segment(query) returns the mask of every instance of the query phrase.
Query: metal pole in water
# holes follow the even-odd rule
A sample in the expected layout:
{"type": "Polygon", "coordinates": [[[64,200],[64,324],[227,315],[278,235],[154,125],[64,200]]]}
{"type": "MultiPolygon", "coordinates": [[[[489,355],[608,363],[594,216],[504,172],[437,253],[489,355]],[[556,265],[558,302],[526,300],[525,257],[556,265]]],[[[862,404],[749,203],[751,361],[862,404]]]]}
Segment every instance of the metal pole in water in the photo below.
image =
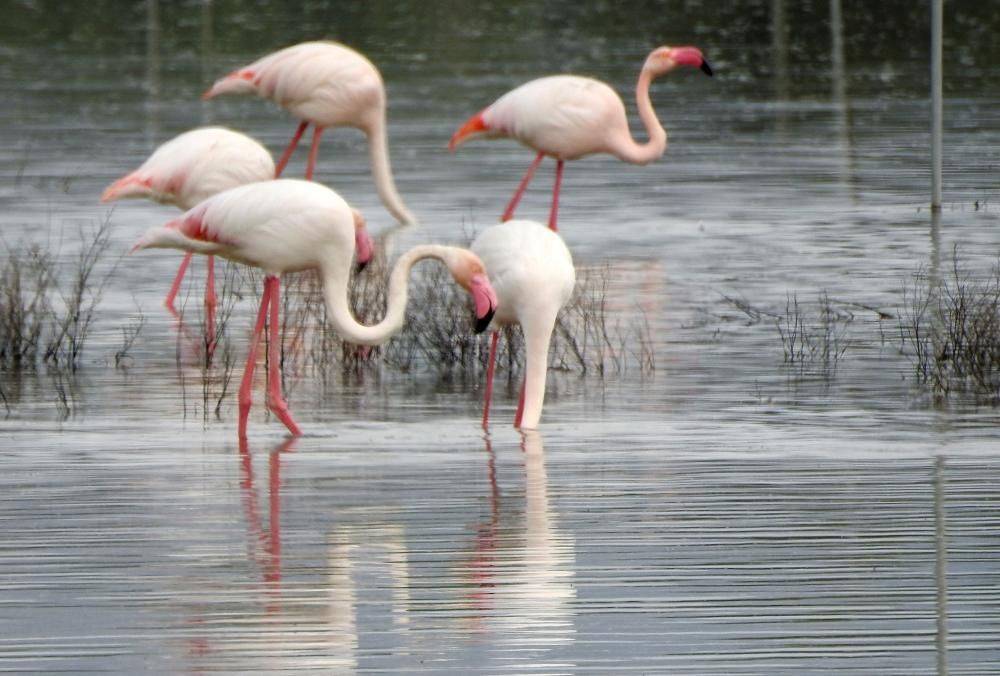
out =
{"type": "Polygon", "coordinates": [[[942,152],[943,104],[942,85],[943,79],[942,64],[943,14],[943,0],[931,0],[931,100],[932,104],[931,119],[932,198],[931,203],[932,210],[940,210],[942,205],[942,152]]]}
{"type": "Polygon", "coordinates": [[[933,495],[935,526],[935,573],[937,593],[936,604],[936,627],[937,673],[941,676],[948,676],[948,616],[947,537],[946,510],[944,501],[945,485],[945,459],[941,456],[937,456],[934,463],[933,484],[933,495]]]}

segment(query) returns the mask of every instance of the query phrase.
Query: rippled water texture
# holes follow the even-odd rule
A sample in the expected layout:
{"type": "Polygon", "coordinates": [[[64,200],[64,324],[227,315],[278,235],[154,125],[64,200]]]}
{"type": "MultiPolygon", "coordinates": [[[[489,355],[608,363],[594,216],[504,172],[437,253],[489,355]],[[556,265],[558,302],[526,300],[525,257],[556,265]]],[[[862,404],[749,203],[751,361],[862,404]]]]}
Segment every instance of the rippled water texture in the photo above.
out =
{"type": "MultiPolygon", "coordinates": [[[[592,674],[1000,673],[1000,439],[996,409],[958,401],[937,403],[920,388],[898,328],[911,296],[958,257],[962,269],[987,273],[998,256],[997,175],[1000,11],[994,3],[946,3],[945,208],[933,223],[929,211],[928,8],[911,2],[488,2],[242,3],[0,3],[0,234],[11,252],[37,241],[71,265],[83,231],[111,219],[110,276],[77,375],[3,373],[0,444],[0,671],[56,673],[370,672],[592,674]],[[517,383],[501,379],[488,437],[479,428],[481,380],[384,368],[322,379],[308,370],[288,376],[289,401],[307,435],[291,442],[262,405],[262,379],[246,445],[236,442],[235,398],[186,356],[186,339],[160,304],[179,257],[158,251],[117,259],[142,230],[176,215],[171,208],[144,203],[99,205],[99,192],[165,140],[199,123],[221,123],[245,130],[279,153],[295,124],[265,101],[235,98],[202,103],[198,96],[215,77],[281,46],[316,37],[337,38],[363,50],[381,69],[388,87],[390,148],[399,190],[421,224],[400,236],[397,249],[422,241],[458,242],[496,220],[532,155],[512,142],[471,142],[450,156],[446,141],[463,119],[531,76],[565,71],[595,75],[614,85],[634,115],[632,92],[641,60],[658,43],[702,47],[717,76],[678,70],[654,84],[652,100],[671,137],[666,157],[643,168],[596,156],[567,166],[559,228],[581,269],[607,269],[610,321],[645,323],[655,368],[584,374],[553,371],[540,433],[523,436],[512,429],[517,383]],[[794,299],[812,313],[823,294],[841,316],[837,362],[787,366],[776,324],[794,299]],[[113,367],[125,328],[141,314],[146,322],[122,369],[113,367]]],[[[373,191],[362,135],[334,129],[323,138],[318,176],[364,210],[376,235],[392,224],[373,191]]],[[[553,167],[544,164],[517,214],[545,220],[553,167]]],[[[233,334],[250,330],[255,300],[251,293],[233,305],[233,334]]],[[[202,266],[198,261],[184,306],[196,316],[202,266]]],[[[288,171],[303,172],[304,150],[288,171]]]]}

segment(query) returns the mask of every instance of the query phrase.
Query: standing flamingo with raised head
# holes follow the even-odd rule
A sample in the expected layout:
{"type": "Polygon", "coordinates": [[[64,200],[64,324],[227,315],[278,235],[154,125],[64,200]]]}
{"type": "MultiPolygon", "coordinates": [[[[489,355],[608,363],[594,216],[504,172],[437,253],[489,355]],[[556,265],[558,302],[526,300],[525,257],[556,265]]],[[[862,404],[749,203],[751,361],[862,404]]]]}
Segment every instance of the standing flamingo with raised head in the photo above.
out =
{"type": "Polygon", "coordinates": [[[713,71],[698,48],[661,46],[649,54],[640,72],[636,89],[636,99],[639,115],[648,135],[646,143],[635,142],[630,132],[624,102],[609,85],[594,79],[571,75],[555,75],[532,80],[512,90],[469,119],[451,138],[448,149],[453,150],[471,136],[510,137],[535,150],[537,155],[500,219],[505,221],[510,219],[527,186],[544,157],[549,155],[557,160],[549,220],[549,228],[556,230],[559,196],[565,162],[596,153],[608,153],[628,163],[645,165],[661,157],[667,148],[667,133],[660,123],[652,106],[649,91],[652,81],[679,66],[695,66],[710,76],[713,71]]]}
{"type": "Polygon", "coordinates": [[[300,120],[298,127],[277,165],[277,175],[280,176],[309,124],[315,125],[305,177],[311,179],[315,170],[321,134],[328,127],[354,127],[365,133],[368,139],[370,164],[377,191],[385,207],[402,224],[412,224],[417,221],[405,206],[396,189],[390,165],[386,124],[386,98],[384,85],[379,71],[365,56],[342,44],[326,41],[316,41],[297,44],[272,53],[217,80],[203,95],[204,100],[223,94],[254,94],[270,99],[300,120]]]}
{"type": "Polygon", "coordinates": [[[524,381],[521,388],[514,426],[531,430],[538,426],[544,401],[549,346],[558,313],[570,299],[575,285],[575,271],[571,255],[561,237],[555,232],[538,222],[518,219],[504,222],[484,230],[473,242],[471,249],[484,262],[497,297],[497,306],[488,362],[483,420],[483,426],[487,427],[500,327],[517,323],[522,327],[526,352],[524,381]]]}
{"type": "MultiPolygon", "coordinates": [[[[157,147],[141,166],[109,185],[100,196],[101,203],[130,198],[142,198],[188,210],[214,194],[240,185],[274,178],[275,169],[274,161],[267,149],[247,135],[223,127],[203,127],[183,133],[157,147]]],[[[165,305],[175,313],[174,301],[193,255],[189,251],[183,259],[165,300],[165,305]]],[[[207,275],[205,300],[208,316],[212,315],[216,302],[214,287],[214,259],[209,255],[207,262],[207,275]]],[[[213,330],[213,321],[206,322],[210,335],[213,330]]]]}
{"type": "Polygon", "coordinates": [[[330,322],[346,341],[364,345],[380,345],[403,329],[409,271],[418,260],[435,257],[446,265],[457,283],[470,293],[474,302],[477,333],[489,324],[498,303],[480,258],[467,249],[438,245],[416,246],[399,257],[390,275],[385,318],[375,326],[359,325],[349,309],[348,286],[355,239],[355,211],[334,191],[319,184],[302,180],[281,179],[242,186],[217,194],[167,224],[150,229],[133,247],[133,251],[152,247],[173,248],[222,257],[262,269],[265,274],[263,293],[239,394],[239,435],[244,438],[251,401],[252,378],[265,321],[269,322],[268,363],[268,405],[294,436],[301,433],[281,395],[278,320],[281,273],[319,269],[330,322]]]}

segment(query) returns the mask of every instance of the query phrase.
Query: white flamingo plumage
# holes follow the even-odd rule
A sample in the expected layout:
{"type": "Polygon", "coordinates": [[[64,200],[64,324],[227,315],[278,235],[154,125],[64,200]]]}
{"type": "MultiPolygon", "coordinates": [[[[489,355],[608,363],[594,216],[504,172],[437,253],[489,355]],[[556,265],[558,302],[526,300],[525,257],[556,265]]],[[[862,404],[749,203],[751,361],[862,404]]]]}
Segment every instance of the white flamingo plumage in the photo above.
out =
{"type": "MultiPolygon", "coordinates": [[[[245,134],[222,127],[202,127],[185,132],[162,144],[135,170],[115,181],[104,190],[100,199],[104,203],[124,199],[147,199],[163,204],[174,205],[183,210],[188,210],[214,194],[244,184],[266,180],[274,177],[275,165],[269,152],[258,142],[245,134]]],[[[174,301],[192,256],[190,252],[185,255],[164,303],[169,309],[174,310],[174,301]]],[[[205,302],[210,316],[216,303],[214,288],[214,261],[209,255],[205,302]]],[[[212,323],[208,323],[210,333],[212,323]]]]}
{"type": "Polygon", "coordinates": [[[347,292],[355,239],[355,212],[334,190],[310,181],[279,179],[235,188],[215,195],[167,224],[150,229],[133,247],[133,251],[152,247],[173,248],[222,257],[261,269],[265,274],[264,289],[239,394],[240,415],[239,436],[245,438],[256,353],[266,318],[270,325],[268,405],[293,435],[301,434],[281,394],[278,349],[279,276],[283,273],[317,268],[322,279],[329,321],[346,341],[364,345],[382,344],[403,328],[409,271],[417,261],[432,257],[446,264],[456,282],[471,294],[475,308],[477,332],[486,329],[498,304],[481,259],[467,249],[440,245],[419,245],[400,255],[390,275],[385,318],[375,326],[360,325],[350,311],[347,292]]]}
{"type": "Polygon", "coordinates": [[[352,127],[361,130],[368,137],[370,165],[377,191],[387,210],[402,224],[416,224],[416,219],[404,204],[395,187],[389,156],[386,124],[386,96],[382,77],[371,61],[357,51],[339,43],[327,41],[316,41],[297,44],[272,53],[217,80],[203,95],[204,100],[223,94],[253,94],[270,99],[300,120],[297,130],[277,165],[277,176],[281,175],[294,150],[309,124],[314,125],[314,133],[307,163],[306,178],[311,179],[315,169],[321,134],[328,127],[352,127]]]}
{"type": "Polygon", "coordinates": [[[493,322],[482,426],[487,427],[495,361],[500,327],[510,324],[520,324],[523,330],[526,353],[525,371],[514,426],[525,430],[538,427],[544,401],[549,346],[557,315],[571,297],[575,284],[575,270],[570,252],[559,235],[544,225],[535,221],[516,219],[491,226],[478,235],[471,246],[472,251],[484,262],[497,297],[497,308],[493,322]]]}
{"type": "Polygon", "coordinates": [[[630,132],[624,103],[611,87],[599,80],[573,75],[555,75],[532,80],[508,92],[464,123],[451,138],[448,148],[453,151],[463,142],[472,136],[510,137],[535,150],[537,155],[500,219],[510,219],[527,186],[544,157],[550,156],[556,159],[556,170],[549,221],[549,228],[556,230],[559,195],[565,161],[597,153],[607,153],[631,164],[647,164],[662,156],[667,146],[667,134],[657,117],[650,100],[649,90],[652,80],[680,66],[698,67],[709,76],[713,72],[698,48],[661,46],[649,53],[641,70],[636,87],[636,100],[639,115],[649,137],[645,143],[636,143],[630,132]]]}

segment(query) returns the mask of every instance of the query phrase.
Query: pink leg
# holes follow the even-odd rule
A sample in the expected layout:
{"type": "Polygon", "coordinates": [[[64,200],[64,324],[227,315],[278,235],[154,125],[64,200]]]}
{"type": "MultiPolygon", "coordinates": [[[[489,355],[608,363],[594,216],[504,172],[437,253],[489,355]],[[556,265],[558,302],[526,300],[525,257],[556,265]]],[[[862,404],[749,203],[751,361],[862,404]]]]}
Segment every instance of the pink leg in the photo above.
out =
{"type": "Polygon", "coordinates": [[[317,126],[314,130],[314,134],[309,153],[308,162],[305,177],[306,180],[312,180],[317,160],[320,140],[323,129],[317,126]]]}
{"type": "Polygon", "coordinates": [[[255,369],[257,357],[257,351],[267,315],[267,309],[271,299],[271,287],[266,278],[254,332],[250,342],[247,361],[239,392],[239,435],[241,439],[246,437],[247,420],[252,401],[252,394],[253,374],[255,369]]]}
{"type": "Polygon", "coordinates": [[[275,178],[279,178],[286,167],[293,153],[305,131],[309,123],[303,120],[299,125],[290,142],[283,153],[276,167],[275,174],[275,178]]]}
{"type": "Polygon", "coordinates": [[[301,431],[294,421],[281,392],[281,373],[280,368],[279,327],[280,281],[277,276],[268,276],[264,283],[271,287],[270,298],[269,339],[268,348],[268,406],[288,429],[290,433],[296,436],[301,435],[301,431]]]}
{"type": "Polygon", "coordinates": [[[557,160],[552,201],[550,212],[549,227],[552,231],[557,231],[557,217],[559,197],[564,167],[564,160],[557,160]]]}
{"type": "Polygon", "coordinates": [[[527,171],[522,181],[501,217],[501,221],[506,221],[512,218],[516,207],[524,193],[529,183],[544,157],[543,153],[539,152],[531,165],[527,171]]]}
{"type": "Polygon", "coordinates": [[[525,398],[525,390],[526,378],[522,382],[522,386],[520,392],[517,409],[514,422],[514,428],[521,428],[525,398]]]}
{"type": "Polygon", "coordinates": [[[499,331],[492,331],[490,352],[489,354],[486,378],[486,387],[482,425],[484,429],[488,428],[488,417],[493,385],[494,370],[496,357],[499,331]]]}
{"type": "Polygon", "coordinates": [[[174,301],[179,289],[184,276],[192,259],[193,253],[189,252],[185,255],[165,300],[165,304],[167,308],[174,311],[174,301]]]}
{"type": "Polygon", "coordinates": [[[214,256],[207,256],[207,275],[205,299],[206,315],[206,343],[209,358],[214,351],[216,339],[215,334],[215,313],[217,302],[215,291],[214,256]]]}
{"type": "Polygon", "coordinates": [[[280,490],[281,483],[280,474],[280,468],[281,456],[280,451],[273,451],[270,456],[269,477],[269,550],[270,559],[265,577],[265,581],[273,584],[281,581],[280,490]]]}

